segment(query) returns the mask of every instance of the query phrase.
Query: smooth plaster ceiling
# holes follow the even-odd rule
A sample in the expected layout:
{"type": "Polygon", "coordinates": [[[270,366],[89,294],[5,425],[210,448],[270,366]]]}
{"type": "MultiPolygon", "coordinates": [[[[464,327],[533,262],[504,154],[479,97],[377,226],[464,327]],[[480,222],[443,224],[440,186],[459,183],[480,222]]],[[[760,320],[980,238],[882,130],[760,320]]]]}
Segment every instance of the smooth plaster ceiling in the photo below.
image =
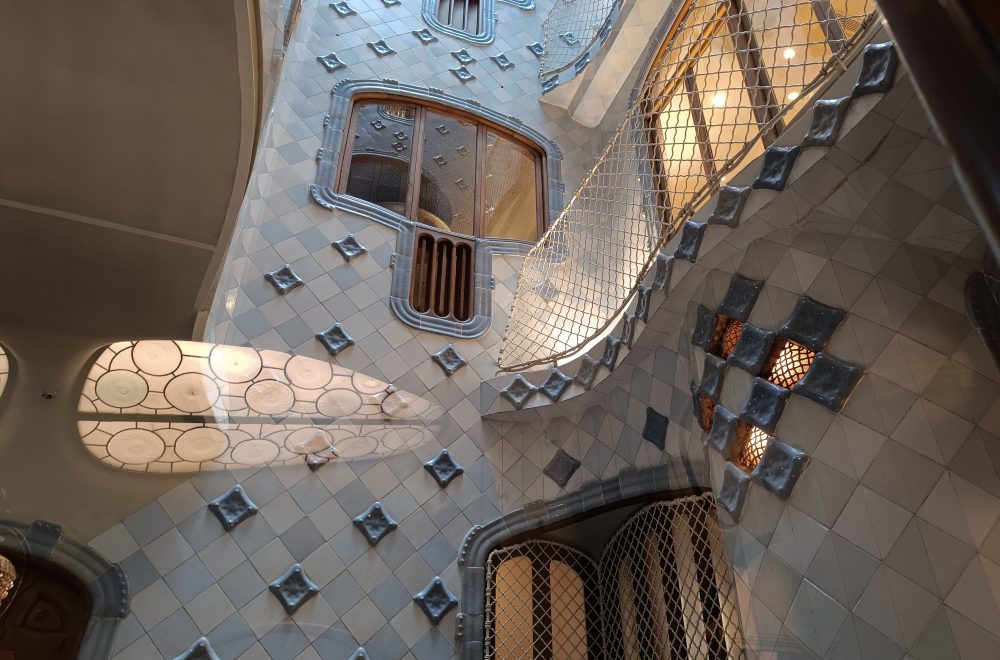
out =
{"type": "Polygon", "coordinates": [[[247,126],[244,104],[253,102],[241,74],[249,64],[239,61],[250,32],[229,0],[89,0],[85,2],[0,2],[0,283],[0,322],[123,338],[143,336],[190,336],[199,288],[216,274],[208,272],[233,213],[234,186],[245,187],[247,126]]]}

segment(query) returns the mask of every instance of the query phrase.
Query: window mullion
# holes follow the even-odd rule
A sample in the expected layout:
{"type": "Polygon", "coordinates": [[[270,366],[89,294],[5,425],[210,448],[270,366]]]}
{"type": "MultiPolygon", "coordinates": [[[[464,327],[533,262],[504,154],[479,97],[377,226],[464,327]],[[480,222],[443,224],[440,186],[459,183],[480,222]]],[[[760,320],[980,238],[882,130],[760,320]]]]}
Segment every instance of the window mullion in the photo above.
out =
{"type": "Polygon", "coordinates": [[[815,14],[818,19],[828,45],[832,53],[836,53],[840,51],[846,39],[845,33],[838,19],[838,15],[831,5],[830,0],[812,0],[812,7],[815,14]]]}
{"type": "Polygon", "coordinates": [[[714,155],[701,98],[693,71],[689,70],[684,77],[685,86],[689,101],[690,110],[695,129],[698,142],[702,157],[703,170],[707,178],[711,181],[716,174],[714,155]]]}
{"type": "Polygon", "coordinates": [[[485,205],[486,165],[487,157],[486,150],[487,138],[486,140],[487,127],[481,124],[477,124],[476,150],[477,154],[474,176],[474,186],[473,235],[477,237],[484,237],[486,233],[485,205]]]}
{"type": "Polygon", "coordinates": [[[419,219],[419,210],[420,187],[424,142],[423,138],[424,128],[426,121],[426,106],[415,106],[414,119],[414,127],[412,133],[408,193],[406,209],[406,217],[414,221],[419,219]]]}
{"type": "Polygon", "coordinates": [[[533,558],[532,565],[532,599],[533,621],[533,647],[535,660],[551,660],[553,651],[552,646],[551,586],[550,568],[548,560],[533,558]]]}
{"type": "MultiPolygon", "coordinates": [[[[759,124],[763,126],[772,120],[780,109],[766,68],[764,64],[760,48],[752,31],[752,25],[749,15],[745,12],[742,0],[729,0],[727,6],[729,11],[728,24],[730,35],[733,41],[744,79],[744,86],[750,98],[753,110],[759,124]]],[[[772,144],[784,130],[784,123],[779,118],[763,137],[766,146],[772,144]]]]}

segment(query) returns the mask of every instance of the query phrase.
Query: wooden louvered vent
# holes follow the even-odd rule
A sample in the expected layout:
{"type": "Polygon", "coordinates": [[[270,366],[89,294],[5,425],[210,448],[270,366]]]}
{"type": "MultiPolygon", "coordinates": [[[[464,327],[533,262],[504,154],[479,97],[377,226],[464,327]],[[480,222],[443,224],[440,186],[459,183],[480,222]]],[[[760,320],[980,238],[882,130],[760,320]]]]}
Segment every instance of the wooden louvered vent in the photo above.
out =
{"type": "Polygon", "coordinates": [[[415,234],[412,278],[410,298],[413,309],[419,313],[461,322],[467,321],[473,316],[473,288],[475,244],[471,241],[419,227],[415,234]]]}

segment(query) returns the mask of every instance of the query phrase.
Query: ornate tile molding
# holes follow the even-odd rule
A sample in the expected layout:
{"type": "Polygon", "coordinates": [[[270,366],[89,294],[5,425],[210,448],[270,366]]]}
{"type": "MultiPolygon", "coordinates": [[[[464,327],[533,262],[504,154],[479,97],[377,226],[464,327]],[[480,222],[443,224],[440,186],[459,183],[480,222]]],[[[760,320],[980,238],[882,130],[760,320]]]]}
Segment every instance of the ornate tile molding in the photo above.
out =
{"type": "Polygon", "coordinates": [[[478,10],[480,14],[480,32],[473,34],[443,23],[437,17],[437,0],[423,0],[421,15],[424,21],[432,28],[440,32],[477,45],[485,45],[490,43],[494,40],[496,19],[495,8],[495,0],[481,0],[478,10]]]}
{"type": "Polygon", "coordinates": [[[44,521],[36,521],[30,524],[0,520],[0,551],[10,555],[23,554],[57,564],[85,585],[92,599],[92,606],[77,658],[107,658],[111,656],[118,626],[129,615],[131,596],[128,581],[120,565],[109,562],[96,551],[63,535],[60,526],[44,521]]]}

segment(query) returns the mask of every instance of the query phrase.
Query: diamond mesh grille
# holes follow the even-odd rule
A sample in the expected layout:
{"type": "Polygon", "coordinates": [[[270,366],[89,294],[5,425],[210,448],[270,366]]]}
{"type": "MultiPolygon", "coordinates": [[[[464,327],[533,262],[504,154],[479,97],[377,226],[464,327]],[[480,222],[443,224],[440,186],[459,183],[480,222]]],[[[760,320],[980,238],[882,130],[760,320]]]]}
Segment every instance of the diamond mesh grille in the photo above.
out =
{"type": "Polygon", "coordinates": [[[585,660],[601,658],[597,565],[586,555],[565,545],[547,541],[531,541],[495,550],[487,561],[486,641],[486,659],[513,660],[540,658],[585,660]]]}
{"type": "MultiPolygon", "coordinates": [[[[875,21],[874,0],[692,0],[685,5],[614,136],[565,209],[524,261],[500,356],[501,369],[523,369],[573,355],[611,328],[634,294],[659,250],[734,172],[772,143],[809,97],[856,52],[868,25],[875,21]]],[[[584,44],[572,21],[599,28],[611,4],[608,0],[555,0],[555,8],[545,26],[545,45],[554,63],[567,31],[584,44]]]]}
{"type": "Polygon", "coordinates": [[[728,561],[725,557],[713,498],[705,494],[650,505],[638,512],[618,531],[601,558],[601,586],[603,591],[606,658],[686,658],[690,660],[718,660],[742,657],[743,640],[739,622],[736,595],[728,561]]]}
{"type": "Polygon", "coordinates": [[[725,322],[717,348],[715,352],[723,358],[727,358],[732,354],[735,349],[742,331],[743,324],[740,320],[724,318],[725,322]]]}
{"type": "Polygon", "coordinates": [[[738,450],[737,462],[749,471],[754,469],[760,461],[767,444],[769,437],[767,433],[759,428],[750,426],[745,424],[740,424],[740,442],[738,450]]]}
{"type": "Polygon", "coordinates": [[[606,547],[599,567],[580,551],[550,541],[531,541],[493,551],[486,567],[487,586],[485,660],[569,660],[638,658],[716,660],[742,657],[743,644],[731,571],[724,553],[712,497],[706,493],[648,505],[632,516],[616,533],[606,547]]]}
{"type": "Polygon", "coordinates": [[[621,5],[622,0],[557,0],[543,23],[544,49],[540,64],[540,74],[543,79],[568,67],[584,54],[596,40],[602,29],[610,28],[607,23],[616,7],[621,5]]]}
{"type": "Polygon", "coordinates": [[[774,365],[768,373],[767,380],[782,387],[790,388],[798,382],[805,374],[815,358],[815,352],[790,340],[783,341],[775,359],[774,365]]]}

